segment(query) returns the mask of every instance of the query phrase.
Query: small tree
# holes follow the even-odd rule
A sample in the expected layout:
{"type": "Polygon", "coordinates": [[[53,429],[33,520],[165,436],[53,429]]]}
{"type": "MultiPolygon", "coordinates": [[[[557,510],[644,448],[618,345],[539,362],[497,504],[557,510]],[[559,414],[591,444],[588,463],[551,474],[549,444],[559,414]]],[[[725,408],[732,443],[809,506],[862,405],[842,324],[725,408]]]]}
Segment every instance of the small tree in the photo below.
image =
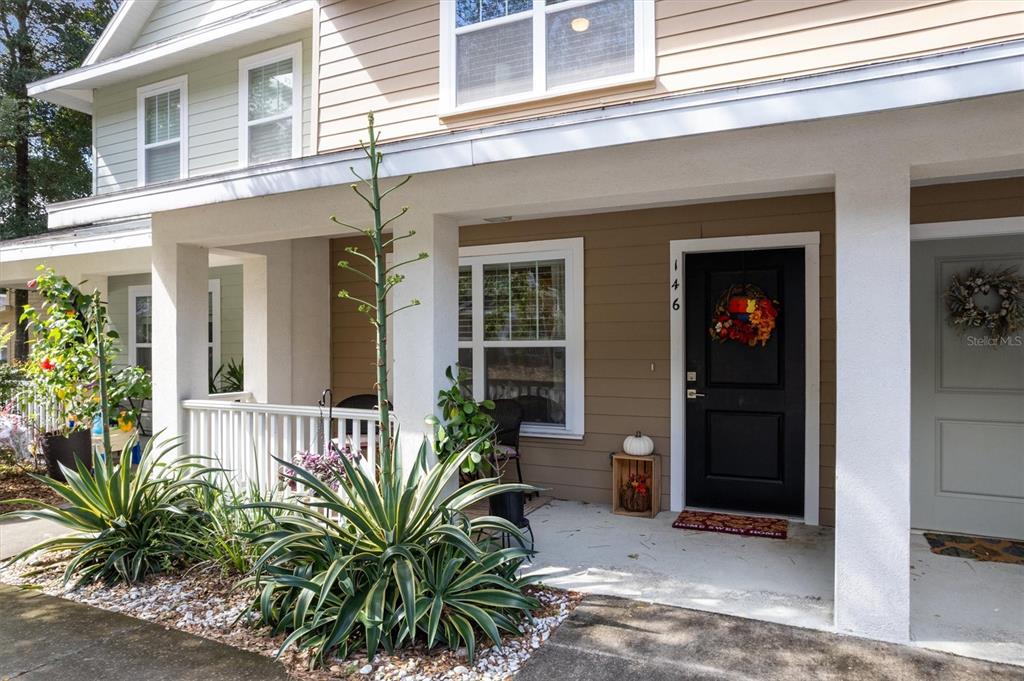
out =
{"type": "Polygon", "coordinates": [[[116,355],[117,332],[110,329],[105,307],[98,290],[87,295],[65,278],[40,265],[38,277],[27,286],[38,291],[44,301],[41,309],[26,307],[22,317],[32,337],[29,360],[25,365],[25,371],[37,393],[57,404],[61,412],[62,430],[66,432],[90,427],[96,414],[102,414],[104,451],[110,453],[109,422],[114,417],[123,425],[134,425],[139,417],[139,413],[127,413],[119,407],[121,400],[140,397],[150,391],[150,377],[140,367],[127,367],[111,374],[110,367],[116,355]]]}
{"type": "Polygon", "coordinates": [[[338,266],[373,283],[375,295],[372,301],[357,298],[346,290],[339,291],[338,298],[354,300],[358,305],[358,310],[367,316],[375,330],[376,344],[376,385],[380,425],[380,444],[382,477],[386,479],[396,472],[395,447],[390,430],[390,395],[387,363],[387,319],[402,310],[419,305],[420,301],[416,298],[392,311],[388,310],[387,295],[406,278],[396,271],[403,266],[428,258],[428,254],[423,252],[408,260],[386,266],[386,251],[394,244],[415,234],[414,229],[401,236],[386,236],[385,229],[409,211],[408,206],[403,206],[395,215],[384,218],[383,202],[385,198],[411,180],[409,175],[387,190],[381,192],[379,176],[383,156],[377,149],[380,133],[375,131],[373,112],[368,115],[368,143],[360,143],[369,163],[369,178],[361,177],[353,167],[349,169],[361,182],[350,184],[351,189],[370,207],[373,218],[373,227],[362,228],[346,223],[331,215],[332,222],[359,233],[370,240],[371,253],[364,253],[356,246],[346,247],[345,252],[369,264],[367,270],[356,267],[348,260],[339,261],[338,266]]]}

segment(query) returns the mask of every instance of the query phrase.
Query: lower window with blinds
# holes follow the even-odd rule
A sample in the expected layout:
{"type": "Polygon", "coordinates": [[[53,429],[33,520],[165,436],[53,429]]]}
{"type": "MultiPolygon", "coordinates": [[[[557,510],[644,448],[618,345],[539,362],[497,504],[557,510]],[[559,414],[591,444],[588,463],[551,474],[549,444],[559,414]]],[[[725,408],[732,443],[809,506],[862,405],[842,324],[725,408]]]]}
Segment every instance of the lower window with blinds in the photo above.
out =
{"type": "Polygon", "coordinates": [[[583,433],[583,238],[556,240],[460,248],[459,293],[459,363],[463,373],[463,388],[477,399],[516,400],[524,411],[524,434],[554,437],[580,437],[583,433]]]}

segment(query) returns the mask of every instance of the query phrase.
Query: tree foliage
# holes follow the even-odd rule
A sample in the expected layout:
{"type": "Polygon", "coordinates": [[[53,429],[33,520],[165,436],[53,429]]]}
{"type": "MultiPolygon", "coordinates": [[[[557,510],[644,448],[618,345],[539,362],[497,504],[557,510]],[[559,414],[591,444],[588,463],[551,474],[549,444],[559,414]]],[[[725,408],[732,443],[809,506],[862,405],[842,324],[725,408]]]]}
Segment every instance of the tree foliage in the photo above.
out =
{"type": "Polygon", "coordinates": [[[27,97],[28,83],[80,66],[112,15],[119,0],[0,0],[0,160],[0,240],[41,232],[45,229],[44,204],[88,195],[91,188],[91,122],[87,114],[27,97]]]}

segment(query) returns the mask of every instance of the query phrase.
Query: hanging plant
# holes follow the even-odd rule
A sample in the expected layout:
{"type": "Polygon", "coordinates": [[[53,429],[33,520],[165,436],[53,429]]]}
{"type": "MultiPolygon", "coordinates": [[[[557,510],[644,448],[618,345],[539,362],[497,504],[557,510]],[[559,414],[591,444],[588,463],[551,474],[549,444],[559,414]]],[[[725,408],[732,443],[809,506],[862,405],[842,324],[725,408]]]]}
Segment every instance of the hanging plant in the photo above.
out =
{"type": "Polygon", "coordinates": [[[1024,277],[1018,275],[1016,266],[997,270],[987,270],[972,267],[964,276],[954,274],[944,295],[952,326],[962,333],[971,329],[983,330],[990,338],[997,338],[1012,334],[1024,329],[1024,277]],[[998,299],[986,304],[977,300],[978,295],[986,296],[994,293],[998,299]]]}
{"type": "Polygon", "coordinates": [[[735,284],[726,289],[720,296],[712,314],[712,321],[708,332],[716,342],[723,343],[732,340],[754,348],[758,344],[765,346],[770,339],[776,327],[780,307],[779,302],[768,297],[763,290],[752,284],[735,284]]]}

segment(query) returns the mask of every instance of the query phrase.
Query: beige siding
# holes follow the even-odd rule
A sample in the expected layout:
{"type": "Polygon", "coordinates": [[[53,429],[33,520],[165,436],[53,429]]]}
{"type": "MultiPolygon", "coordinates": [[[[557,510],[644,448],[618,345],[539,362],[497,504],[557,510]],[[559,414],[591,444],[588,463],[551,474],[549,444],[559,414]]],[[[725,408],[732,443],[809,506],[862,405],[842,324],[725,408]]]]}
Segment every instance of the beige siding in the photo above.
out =
{"type": "Polygon", "coordinates": [[[207,26],[256,9],[271,4],[277,0],[142,0],[146,2],[155,2],[156,6],[139,35],[132,49],[137,49],[172,38],[183,33],[207,26]]]}
{"type": "Polygon", "coordinates": [[[406,138],[522,118],[796,76],[1024,37],[1024,8],[1020,2],[1002,0],[656,0],[656,82],[444,119],[438,119],[439,13],[437,0],[324,0],[320,26],[320,152],[355,146],[365,124],[365,112],[373,110],[388,139],[406,138]]]}
{"type": "MultiPolygon", "coordinates": [[[[831,194],[751,200],[462,227],[460,244],[470,245],[582,236],[585,242],[585,384],[586,436],[581,442],[525,438],[523,466],[527,481],[549,488],[555,497],[607,503],[611,492],[607,453],[620,448],[624,435],[639,429],[655,438],[656,450],[664,456],[663,507],[668,508],[668,463],[670,420],[668,245],[669,240],[817,230],[821,232],[821,372],[820,511],[823,524],[835,523],[835,276],[834,199],[831,194]]],[[[919,188],[912,191],[912,221],[937,221],[952,213],[955,219],[1024,215],[1024,179],[1014,179],[919,188]]],[[[337,398],[373,390],[372,334],[366,321],[348,302],[332,298],[332,385],[337,398]]],[[[370,295],[367,283],[337,269],[332,276],[332,290],[347,288],[355,295],[370,295]]],[[[343,248],[356,240],[339,239],[332,241],[332,259],[344,259],[343,248]]]]}
{"type": "Polygon", "coordinates": [[[189,175],[196,176],[236,168],[239,164],[239,123],[238,108],[239,78],[238,63],[241,58],[300,41],[303,46],[303,76],[302,121],[303,155],[311,154],[310,121],[312,70],[312,38],[308,31],[260,42],[241,50],[237,50],[190,65],[98,90],[94,94],[94,123],[96,144],[96,166],[97,194],[136,187],[137,180],[137,88],[186,74],[188,78],[189,150],[189,175]]]}

